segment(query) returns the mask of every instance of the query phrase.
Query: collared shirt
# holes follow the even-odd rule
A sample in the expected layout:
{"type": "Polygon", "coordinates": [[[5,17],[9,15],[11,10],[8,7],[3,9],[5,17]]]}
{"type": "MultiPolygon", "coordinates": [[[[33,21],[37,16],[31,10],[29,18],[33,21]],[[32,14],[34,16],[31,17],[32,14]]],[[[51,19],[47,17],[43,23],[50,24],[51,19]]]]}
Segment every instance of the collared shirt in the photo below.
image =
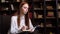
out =
{"type": "MultiPolygon", "coordinates": [[[[22,27],[25,26],[25,17],[23,16],[20,17],[20,25],[18,29],[17,18],[17,16],[12,16],[11,21],[11,27],[10,32],[13,33],[17,33],[21,32],[22,27]]],[[[34,28],[32,24],[30,18],[29,20],[29,28],[32,29],[34,28]]]]}

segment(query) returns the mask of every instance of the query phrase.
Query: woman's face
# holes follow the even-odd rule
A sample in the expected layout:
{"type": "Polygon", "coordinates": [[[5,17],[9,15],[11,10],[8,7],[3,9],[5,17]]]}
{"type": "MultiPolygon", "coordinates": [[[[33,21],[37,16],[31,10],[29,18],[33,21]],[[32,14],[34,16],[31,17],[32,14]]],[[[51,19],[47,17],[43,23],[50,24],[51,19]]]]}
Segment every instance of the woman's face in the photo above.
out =
{"type": "Polygon", "coordinates": [[[23,11],[20,11],[24,14],[26,14],[28,12],[28,8],[29,8],[28,4],[24,4],[21,9],[23,11]]]}

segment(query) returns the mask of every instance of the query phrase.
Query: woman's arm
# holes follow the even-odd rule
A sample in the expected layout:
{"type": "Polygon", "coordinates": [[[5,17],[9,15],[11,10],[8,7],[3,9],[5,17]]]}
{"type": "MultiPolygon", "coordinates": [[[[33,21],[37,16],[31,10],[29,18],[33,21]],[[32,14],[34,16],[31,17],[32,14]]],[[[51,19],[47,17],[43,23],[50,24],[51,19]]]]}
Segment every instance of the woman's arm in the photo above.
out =
{"type": "Polygon", "coordinates": [[[32,24],[31,20],[29,18],[29,28],[31,29],[29,29],[32,33],[35,29],[32,24]]]}
{"type": "Polygon", "coordinates": [[[10,32],[13,33],[15,32],[14,25],[15,25],[14,21],[15,19],[13,15],[11,18],[11,27],[10,32]]]}

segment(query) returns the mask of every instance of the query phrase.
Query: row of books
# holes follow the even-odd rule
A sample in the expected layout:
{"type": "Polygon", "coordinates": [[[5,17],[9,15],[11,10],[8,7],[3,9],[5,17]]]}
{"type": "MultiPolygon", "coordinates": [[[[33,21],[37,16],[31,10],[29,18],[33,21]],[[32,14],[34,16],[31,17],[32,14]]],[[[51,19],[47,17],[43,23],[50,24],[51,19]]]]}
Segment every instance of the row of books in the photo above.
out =
{"type": "MultiPolygon", "coordinates": [[[[40,7],[42,8],[36,7],[34,7],[34,10],[44,10],[42,6],[40,7]]],[[[49,10],[53,10],[53,7],[51,6],[47,6],[46,9],[49,10]]],[[[3,7],[3,10],[8,10],[10,8],[8,7],[3,7]]],[[[13,11],[14,9],[14,7],[12,3],[11,6],[10,6],[13,11]]],[[[60,6],[58,4],[57,9],[60,9],[60,6]]],[[[16,9],[16,8],[15,7],[15,9],[16,9]]]]}
{"type": "MultiPolygon", "coordinates": [[[[48,15],[45,17],[50,18],[54,18],[55,14],[54,16],[54,11],[48,11],[46,14],[48,15]]],[[[34,17],[37,18],[43,18],[43,15],[41,14],[37,14],[35,11],[34,13],[34,17]]],[[[60,11],[57,12],[59,13],[57,13],[59,18],[60,18],[60,11]]]]}
{"type": "MultiPolygon", "coordinates": [[[[46,24],[46,27],[53,27],[52,24],[46,24]]],[[[40,27],[44,27],[44,23],[42,23],[41,22],[40,27]]]]}
{"type": "MultiPolygon", "coordinates": [[[[53,4],[47,5],[46,3],[46,9],[50,10],[55,8],[56,6],[58,10],[59,8],[60,10],[60,3],[57,3],[57,5],[51,5],[53,4]]],[[[34,4],[34,9],[43,9],[44,6],[43,3],[40,3],[40,7],[39,4],[34,4]]]]}
{"type": "MultiPolygon", "coordinates": [[[[45,7],[41,4],[43,3],[39,3],[42,5],[38,6],[40,5],[34,5],[33,9],[34,7],[34,10],[44,10],[43,7],[45,7]]],[[[48,6],[47,4],[46,9],[47,10],[51,10],[56,9],[52,6],[48,6]]],[[[8,7],[4,7],[3,5],[3,10],[8,10],[9,8],[8,7]]],[[[60,9],[60,4],[58,2],[57,7],[57,9],[60,9]]],[[[14,10],[14,9],[15,5],[14,7],[12,3],[11,5],[11,9],[14,10]]],[[[16,9],[16,8],[15,7],[15,9],[16,9]]]]}
{"type": "MultiPolygon", "coordinates": [[[[47,12],[46,15],[47,13],[47,17],[54,17],[54,11],[47,11],[49,12],[45,11],[47,12]]],[[[34,17],[37,18],[43,18],[43,15],[41,14],[37,14],[35,11],[34,13],[34,17]]],[[[4,6],[3,9],[2,7],[0,11],[5,10],[9,10],[10,8],[6,7],[6,9],[4,6]]],[[[15,10],[13,6],[14,5],[11,5],[11,10],[15,10]]],[[[58,11],[58,16],[60,19],[60,11],[58,11]]]]}
{"type": "Polygon", "coordinates": [[[14,10],[15,6],[14,8],[13,4],[6,6],[1,6],[0,10],[1,8],[1,11],[12,9],[10,10],[14,10]]]}
{"type": "MultiPolygon", "coordinates": [[[[46,18],[54,18],[54,12],[52,11],[48,11],[46,18]]],[[[37,14],[35,11],[34,13],[34,18],[39,18],[37,19],[42,18],[43,18],[43,15],[41,14],[37,14]]],[[[29,17],[32,18],[33,16],[31,15],[33,15],[30,11],[29,13],[29,17]]],[[[58,13],[58,17],[60,18],[60,10],[58,13]]],[[[15,15],[17,14],[16,12],[15,15]]],[[[4,14],[6,14],[5,12],[4,14]]]]}
{"type": "MultiPolygon", "coordinates": [[[[43,18],[43,15],[41,14],[37,14],[35,11],[34,14],[34,18],[43,18]]],[[[47,17],[54,17],[54,12],[48,12],[47,17]]],[[[60,16],[60,15],[59,14],[59,16],[60,16]]]]}
{"type": "MultiPolygon", "coordinates": [[[[43,10],[43,6],[37,6],[33,5],[35,6],[34,9],[35,10],[43,10]]],[[[51,10],[56,9],[52,6],[46,6],[47,11],[48,10],[51,10]]],[[[58,4],[57,7],[57,9],[60,9],[60,4],[58,4]]]]}
{"type": "Polygon", "coordinates": [[[38,15],[35,11],[34,13],[34,18],[43,18],[43,15],[38,15]]]}

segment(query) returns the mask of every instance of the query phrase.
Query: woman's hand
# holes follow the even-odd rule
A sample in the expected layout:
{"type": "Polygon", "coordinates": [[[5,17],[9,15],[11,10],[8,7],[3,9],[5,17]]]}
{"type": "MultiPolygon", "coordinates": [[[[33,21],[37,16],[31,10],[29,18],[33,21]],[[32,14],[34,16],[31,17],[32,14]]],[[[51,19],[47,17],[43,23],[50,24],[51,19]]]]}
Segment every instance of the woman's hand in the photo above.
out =
{"type": "Polygon", "coordinates": [[[23,31],[27,30],[28,27],[27,26],[23,26],[22,28],[22,32],[23,31]]]}
{"type": "Polygon", "coordinates": [[[34,28],[30,29],[29,30],[27,26],[23,26],[22,29],[22,31],[25,31],[34,32],[35,29],[34,28]],[[28,30],[27,31],[27,29],[28,29],[28,30]]]}

